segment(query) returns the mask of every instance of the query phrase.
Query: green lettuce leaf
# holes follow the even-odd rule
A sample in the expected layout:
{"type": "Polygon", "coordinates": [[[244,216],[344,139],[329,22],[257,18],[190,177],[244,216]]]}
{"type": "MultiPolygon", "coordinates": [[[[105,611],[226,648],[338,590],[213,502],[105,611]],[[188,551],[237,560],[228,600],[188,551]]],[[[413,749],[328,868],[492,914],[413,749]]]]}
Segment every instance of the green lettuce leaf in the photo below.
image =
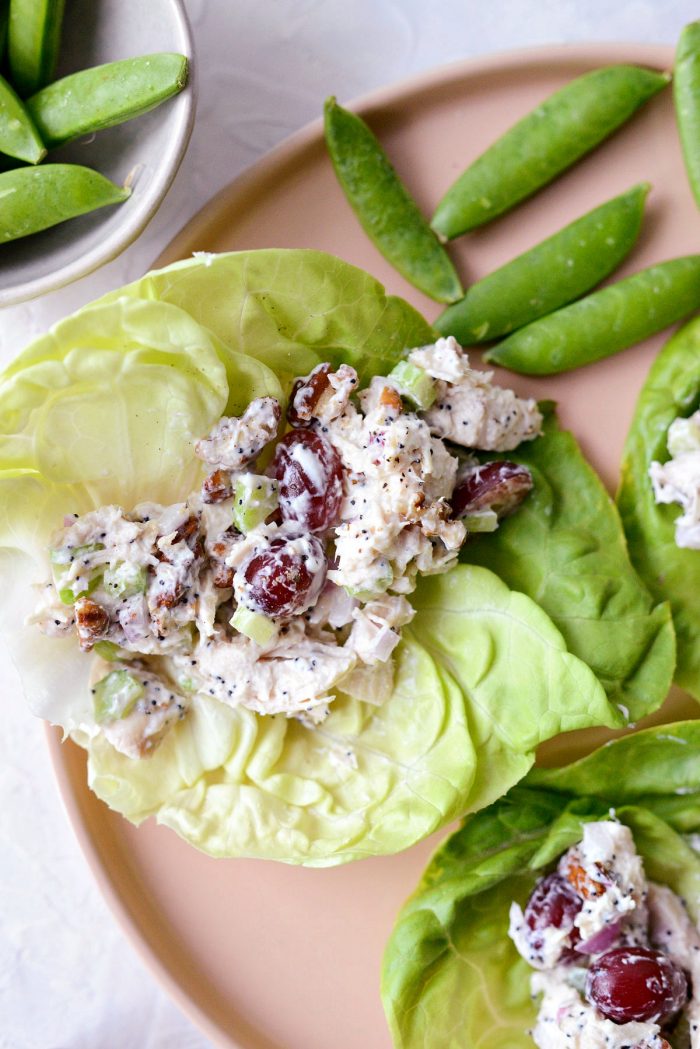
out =
{"type": "Polygon", "coordinates": [[[179,499],[196,485],[202,467],[192,454],[193,442],[227,411],[241,412],[253,397],[267,394],[281,398],[282,390],[276,375],[260,361],[233,352],[180,308],[163,303],[118,298],[112,302],[83,309],[60,323],[21,354],[0,377],[0,469],[33,469],[54,484],[89,484],[92,497],[98,503],[117,502],[128,505],[145,498],[166,502],[179,499]]]}
{"type": "Polygon", "coordinates": [[[563,634],[570,651],[589,664],[600,679],[612,701],[634,722],[661,706],[671,684],[675,662],[675,638],[669,605],[660,597],[653,598],[631,565],[619,516],[600,479],[585,460],[572,434],[559,430],[553,415],[546,420],[544,436],[502,456],[530,468],[535,486],[516,514],[504,520],[494,534],[472,537],[462,550],[461,560],[489,567],[513,588],[529,595],[547,612],[563,634]]]}
{"type": "Polygon", "coordinates": [[[169,503],[185,497],[202,476],[191,445],[225,411],[240,411],[254,396],[282,396],[291,376],[306,371],[320,359],[351,360],[366,375],[385,369],[405,347],[432,338],[429,327],[409,305],[387,297],[379,284],[358,269],[316,252],[260,252],[193,260],[164,270],[73,315],[23,353],[0,379],[0,627],[34,710],[70,731],[89,751],[89,781],[99,796],[136,823],[152,815],[213,855],[248,855],[320,866],[403,849],[458,816],[487,805],[525,775],[540,741],[560,732],[595,724],[616,725],[622,720],[590,669],[568,650],[559,630],[536,604],[481,567],[461,567],[448,575],[424,580],[415,595],[416,616],[398,651],[396,688],[380,708],[340,696],[323,726],[311,731],[295,720],[265,718],[197,695],[192,710],[148,761],[129,760],[86,731],[89,663],[71,642],[48,639],[23,623],[38,599],[31,585],[47,576],[47,545],[63,517],[112,502],[130,506],[147,498],[169,503]]]}
{"type": "Polygon", "coordinates": [[[417,614],[397,651],[395,692],[380,708],[342,696],[333,703],[329,717],[318,729],[307,729],[294,719],[264,718],[242,709],[232,710],[204,696],[195,697],[193,710],[148,761],[135,762],[119,754],[102,740],[88,741],[90,784],[99,796],[136,823],[152,813],[192,843],[214,855],[256,856],[320,866],[395,851],[407,847],[466,811],[483,806],[520,779],[532,765],[536,744],[552,732],[595,720],[613,722],[603,690],[587,667],[568,653],[552,622],[528,598],[512,592],[486,569],[461,567],[448,575],[427,579],[416,593],[417,614]],[[528,670],[528,714],[521,725],[512,723],[513,699],[508,653],[528,670]]]}
{"type": "Polygon", "coordinates": [[[677,504],[656,505],[648,473],[651,461],[665,462],[669,457],[665,443],[668,427],[677,416],[687,417],[700,406],[700,317],[685,325],[667,342],[651,366],[638,400],[623,452],[620,486],[617,499],[633,563],[656,600],[670,600],[678,644],[678,658],[675,680],[696,698],[700,698],[700,607],[697,597],[700,587],[700,553],[691,549],[680,549],[675,542],[674,520],[682,511],[677,504]]]}
{"type": "Polygon", "coordinates": [[[643,731],[614,741],[576,763],[560,769],[534,769],[495,804],[471,817],[436,851],[415,893],[403,907],[386,948],[382,974],[382,998],[397,1049],[532,1049],[533,1043],[527,1032],[537,1013],[529,994],[530,967],[519,956],[507,934],[510,902],[524,904],[535,882],[580,836],[584,822],[609,818],[611,813],[630,827],[649,878],[668,885],[686,900],[690,913],[697,921],[700,896],[700,858],[675,827],[660,814],[661,802],[672,799],[695,813],[699,788],[697,770],[700,765],[700,723],[691,721],[643,731]]]}
{"type": "Polygon", "coordinates": [[[402,299],[386,295],[381,285],[368,274],[324,252],[306,249],[264,249],[215,255],[203,254],[158,270],[106,297],[106,302],[116,294],[168,302],[181,307],[233,349],[259,359],[275,371],[283,381],[305,374],[322,361],[350,364],[357,369],[362,385],[374,374],[387,374],[409,348],[431,343],[437,335],[420,314],[402,299]]]}

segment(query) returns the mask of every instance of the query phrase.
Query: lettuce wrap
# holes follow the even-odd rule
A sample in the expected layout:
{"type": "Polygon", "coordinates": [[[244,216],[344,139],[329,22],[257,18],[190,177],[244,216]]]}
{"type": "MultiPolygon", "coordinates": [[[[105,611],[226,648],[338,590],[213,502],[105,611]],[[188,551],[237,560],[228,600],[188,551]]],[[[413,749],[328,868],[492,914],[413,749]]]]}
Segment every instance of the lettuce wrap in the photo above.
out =
{"type": "Polygon", "coordinates": [[[470,817],[435,853],[417,889],[401,911],[385,952],[382,977],[382,997],[396,1047],[409,1049],[533,1049],[527,1030],[534,1024],[537,1008],[530,996],[530,968],[508,936],[510,902],[525,904],[536,882],[570,846],[581,840],[583,823],[615,817],[630,828],[648,878],[666,885],[683,898],[694,922],[700,917],[700,856],[691,845],[700,827],[700,721],[691,721],[645,730],[612,742],[582,760],[560,769],[536,769],[492,806],[470,817]]]}
{"type": "MultiPolygon", "coordinates": [[[[619,513],[597,474],[586,461],[573,435],[558,428],[553,405],[542,405],[549,415],[543,437],[501,457],[526,465],[534,477],[535,489],[517,513],[502,522],[495,534],[471,536],[462,553],[464,563],[478,564],[498,574],[510,587],[529,596],[544,609],[561,632],[570,651],[592,668],[626,722],[634,722],[661,707],[671,685],[676,657],[675,634],[668,600],[646,587],[631,564],[619,513]]],[[[100,301],[126,296],[166,301],[185,309],[224,342],[267,363],[283,380],[323,360],[355,366],[362,383],[375,374],[386,374],[419,333],[406,328],[408,317],[417,318],[404,301],[389,296],[381,313],[369,305],[372,298],[332,301],[348,265],[319,252],[265,250],[185,261],[151,273],[100,301]],[[350,325],[372,330],[372,345],[343,336],[350,325]],[[322,313],[305,314],[298,290],[308,288],[322,313]]],[[[423,324],[420,341],[434,340],[438,333],[423,324]]],[[[371,278],[362,273],[368,287],[379,288],[371,278]]]]}
{"type": "MultiPolygon", "coordinates": [[[[133,760],[79,730],[89,706],[90,661],[72,641],[48,638],[23,623],[37,601],[32,586],[46,576],[48,539],[67,513],[80,514],[110,502],[129,507],[145,499],[167,503],[183,498],[204,476],[191,447],[224,414],[240,414],[251,399],[269,394],[283,401],[293,379],[323,361],[352,363],[364,381],[388,371],[410,347],[432,342],[436,334],[415,310],[358,269],[317,251],[273,250],[194,258],[154,273],[63,320],[16,359],[0,378],[0,629],[34,712],[60,726],[88,750],[88,782],[97,795],[136,824],[152,815],[213,856],[254,856],[319,866],[402,850],[460,815],[488,806],[530,770],[538,743],[561,732],[595,725],[618,726],[639,713],[631,699],[622,713],[613,674],[596,667],[614,702],[591,669],[597,640],[551,619],[539,585],[512,588],[486,565],[462,565],[446,575],[423,579],[410,599],[417,611],[397,650],[395,691],[381,707],[339,695],[327,720],[313,730],[285,717],[264,717],[197,694],[189,714],[146,761],[133,760]]],[[[673,637],[669,622],[643,597],[637,612],[646,625],[636,650],[639,667],[650,667],[646,706],[661,704],[672,666],[673,637]]],[[[567,582],[559,604],[575,615],[580,591],[567,582]]],[[[575,525],[564,522],[565,541],[571,543],[575,525]]]]}
{"type": "Polygon", "coordinates": [[[678,547],[675,540],[674,521],[682,512],[678,505],[656,504],[648,469],[654,460],[663,462],[669,458],[666,444],[668,428],[675,418],[689,416],[700,407],[700,317],[689,322],[669,339],[653,363],[639,396],[624,448],[620,487],[617,498],[632,561],[652,594],[659,600],[668,600],[671,605],[678,647],[675,681],[700,700],[700,604],[697,596],[700,589],[700,551],[678,547]]]}

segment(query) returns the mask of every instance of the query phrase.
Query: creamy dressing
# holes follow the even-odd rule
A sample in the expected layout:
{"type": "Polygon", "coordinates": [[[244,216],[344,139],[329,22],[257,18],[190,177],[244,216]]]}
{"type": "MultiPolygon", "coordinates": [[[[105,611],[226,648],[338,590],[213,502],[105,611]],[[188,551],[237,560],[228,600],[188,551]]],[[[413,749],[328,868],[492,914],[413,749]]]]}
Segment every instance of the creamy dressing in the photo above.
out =
{"type": "Polygon", "coordinates": [[[656,502],[660,504],[678,503],[684,511],[674,521],[676,544],[682,548],[700,549],[700,410],[688,418],[678,418],[670,425],[667,437],[668,450],[671,456],[664,464],[654,460],[650,465],[649,474],[656,502]]]}
{"type": "Polygon", "coordinates": [[[670,1049],[660,1026],[654,1021],[618,1023],[602,1015],[584,993],[588,963],[618,946],[652,948],[668,955],[690,978],[692,993],[675,1028],[674,1046],[700,1049],[700,1002],[696,994],[700,986],[700,936],[681,899],[668,887],[648,882],[629,828],[612,819],[584,824],[582,841],[563,855],[556,870],[581,896],[584,903],[573,922],[581,938],[574,938],[566,928],[550,927],[537,931],[538,945],[533,949],[523,910],[515,903],[511,906],[509,934],[520,954],[537,970],[531,978],[531,994],[540,1001],[537,1020],[531,1034],[539,1049],[670,1049]],[[588,952],[572,954],[571,947],[588,946],[588,952]]]}
{"type": "Polygon", "coordinates": [[[536,1024],[532,1031],[533,1040],[540,1049],[669,1049],[668,1043],[662,1038],[658,1024],[633,1022],[622,1024],[617,1024],[601,1016],[596,1009],[585,1001],[575,988],[562,979],[559,973],[542,972],[532,976],[531,987],[533,995],[542,995],[541,1004],[536,1024]]]}
{"type": "Polygon", "coordinates": [[[52,543],[53,582],[45,585],[33,620],[48,635],[76,634],[82,648],[107,659],[100,672],[126,671],[128,687],[145,691],[132,710],[83,729],[90,735],[101,731],[111,744],[130,757],[145,757],[186,710],[197,692],[261,714],[295,716],[311,724],[323,719],[338,692],[378,704],[393,692],[392,655],[415,612],[405,597],[416,587],[417,576],[450,570],[468,533],[449,503],[460,477],[460,459],[443,443],[446,436],[463,447],[505,450],[540,433],[541,419],[534,403],[490,385],[490,373],[475,372],[453,338],[413,351],[409,360],[435,381],[439,399],[429,412],[413,411],[390,378],[376,377],[358,394],[357,374],[349,365],[321,365],[295,383],[288,416],[296,428],[283,443],[292,476],[284,486],[274,462],[261,477],[256,460],[279,436],[282,409],[273,397],[254,399],[240,418],[223,418],[195,446],[195,453],[210,469],[201,489],[172,507],[144,502],[130,511],[113,505],[67,519],[52,543]],[[337,512],[329,526],[312,528],[316,504],[337,494],[337,512]],[[439,398],[448,398],[459,407],[451,429],[439,398]]]}

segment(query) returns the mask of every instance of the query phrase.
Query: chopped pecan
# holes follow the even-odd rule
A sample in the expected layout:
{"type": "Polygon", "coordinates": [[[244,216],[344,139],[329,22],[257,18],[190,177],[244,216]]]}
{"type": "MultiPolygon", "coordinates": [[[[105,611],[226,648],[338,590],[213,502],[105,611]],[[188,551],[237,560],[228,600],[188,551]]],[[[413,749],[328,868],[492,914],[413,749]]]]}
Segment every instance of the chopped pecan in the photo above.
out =
{"type": "Polygon", "coordinates": [[[184,594],[184,584],[178,577],[177,571],[169,562],[159,564],[155,571],[155,579],[152,585],[149,600],[149,606],[151,610],[161,608],[170,609],[180,602],[184,594]]]}
{"type": "Polygon", "coordinates": [[[199,532],[199,515],[191,515],[176,530],[171,539],[167,536],[160,536],[156,543],[155,556],[162,563],[171,563],[170,551],[178,544],[184,542],[196,557],[202,557],[204,552],[203,542],[199,532]]]}
{"type": "Polygon", "coordinates": [[[156,608],[165,608],[169,609],[174,607],[182,598],[184,590],[180,585],[176,585],[173,589],[167,590],[163,590],[156,595],[154,602],[156,608]]]}
{"type": "Polygon", "coordinates": [[[181,542],[187,542],[191,549],[193,545],[191,541],[198,531],[199,525],[199,519],[197,515],[190,515],[187,520],[180,525],[176,531],[174,539],[174,543],[181,542]]]}
{"type": "Polygon", "coordinates": [[[85,651],[91,650],[96,642],[105,635],[109,627],[110,621],[107,611],[98,603],[87,597],[82,597],[77,600],[74,605],[76,621],[76,626],[80,647],[85,651]]]}
{"type": "Polygon", "coordinates": [[[218,469],[209,475],[203,483],[202,490],[202,496],[205,503],[218,503],[233,496],[233,489],[231,482],[230,475],[225,471],[218,469]]]}
{"type": "Polygon", "coordinates": [[[217,565],[213,579],[214,586],[218,589],[229,589],[233,587],[234,575],[234,569],[222,563],[217,565]]]}
{"type": "Polygon", "coordinates": [[[322,395],[329,387],[329,376],[332,366],[328,363],[322,363],[312,370],[310,374],[304,378],[297,379],[292,389],[287,414],[288,420],[293,427],[305,426],[313,417],[314,411],[322,395]]]}
{"type": "Polygon", "coordinates": [[[383,406],[391,408],[398,413],[402,412],[403,405],[398,391],[393,386],[385,386],[382,390],[379,399],[379,404],[383,406]]]}
{"type": "Polygon", "coordinates": [[[582,866],[573,860],[567,864],[567,869],[563,872],[565,877],[576,891],[585,899],[589,899],[601,895],[605,892],[605,886],[601,883],[595,880],[586,872],[582,866]]]}
{"type": "Polygon", "coordinates": [[[213,584],[218,589],[229,589],[233,587],[234,569],[225,563],[226,558],[239,538],[231,533],[225,533],[211,545],[210,561],[213,572],[213,584]]]}
{"type": "Polygon", "coordinates": [[[356,371],[348,365],[342,363],[335,372],[331,370],[331,364],[324,363],[319,365],[307,376],[296,381],[293,387],[288,410],[288,419],[293,427],[305,427],[315,420],[327,422],[338,417],[345,411],[358,380],[356,371]]]}

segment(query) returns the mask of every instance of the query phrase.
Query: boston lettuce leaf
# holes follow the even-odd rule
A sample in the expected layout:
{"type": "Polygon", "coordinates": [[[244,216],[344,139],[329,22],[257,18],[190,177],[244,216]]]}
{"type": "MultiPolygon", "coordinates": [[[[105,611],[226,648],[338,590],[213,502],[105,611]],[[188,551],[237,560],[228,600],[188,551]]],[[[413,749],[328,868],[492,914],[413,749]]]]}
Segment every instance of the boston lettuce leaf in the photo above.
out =
{"type": "Polygon", "coordinates": [[[147,761],[129,760],[89,733],[89,661],[72,641],[47,638],[24,622],[41,596],[35,585],[47,577],[47,546],[65,516],[107,504],[182,500],[202,479],[191,445],[225,412],[239,413],[257,395],[284,396],[291,378],[324,359],[352,361],[366,377],[389,366],[405,347],[429,341],[433,332],[408,304],[387,297],[378,282],[353,267],[316,252],[261,252],[199,259],[169,268],[77,312],[24,352],[0,378],[0,628],[35,712],[62,726],[89,751],[89,782],[100,797],[136,823],[152,814],[197,846],[217,856],[256,856],[312,865],[326,865],[403,849],[462,814],[484,807],[526,775],[539,742],[562,731],[623,720],[589,667],[573,653],[545,611],[483,567],[461,566],[445,576],[425,579],[412,597],[417,613],[397,651],[395,691],[381,707],[340,695],[322,726],[311,730],[293,719],[262,717],[197,695],[191,711],[147,761]]]}
{"type": "Polygon", "coordinates": [[[314,250],[264,249],[256,251],[200,255],[153,272],[105,298],[127,296],[154,299],[181,307],[233,349],[263,361],[284,380],[307,373],[321,361],[355,366],[363,385],[375,374],[387,374],[408,348],[431,343],[437,335],[419,313],[403,300],[387,294],[373,277],[333,256],[314,250]]]}
{"type": "Polygon", "coordinates": [[[525,465],[531,471],[535,487],[516,513],[503,521],[494,535],[472,537],[462,550],[461,560],[491,568],[510,586],[529,595],[545,609],[565,637],[569,650],[588,663],[600,679],[612,701],[634,721],[659,708],[670,688],[675,664],[675,639],[669,606],[656,591],[653,598],[631,565],[619,515],[602,482],[584,458],[573,435],[559,429],[553,415],[548,416],[543,437],[524,444],[504,457],[525,465]]]}
{"type": "Polygon", "coordinates": [[[91,745],[90,782],[100,796],[137,823],[157,807],[158,819],[214,855],[250,855],[321,865],[397,851],[419,840],[466,811],[483,806],[524,775],[532,764],[536,743],[554,733],[598,720],[612,722],[603,691],[587,667],[567,652],[558,631],[530,599],[512,592],[488,570],[463,567],[448,575],[425,580],[414,597],[418,611],[398,650],[394,694],[378,707],[340,695],[323,725],[311,731],[292,719],[261,717],[242,709],[232,710],[200,695],[193,712],[165,741],[150,760],[134,763],[99,741],[91,745]],[[527,703],[523,705],[512,684],[511,658],[528,673],[527,703]]]}
{"type": "Polygon", "coordinates": [[[689,691],[696,699],[700,699],[700,551],[678,548],[675,542],[674,520],[682,511],[677,504],[656,505],[649,476],[649,468],[652,460],[663,462],[669,458],[666,446],[667,428],[676,417],[691,415],[700,405],[700,319],[695,319],[678,331],[666,344],[653,363],[640,393],[624,449],[619,493],[617,499],[633,563],[656,599],[670,601],[678,644],[677,683],[689,691]]]}
{"type": "Polygon", "coordinates": [[[649,878],[668,885],[685,899],[692,916],[697,921],[700,896],[700,858],[681,834],[700,830],[700,722],[692,721],[643,731],[608,744],[588,757],[562,769],[533,769],[526,778],[493,805],[469,818],[435,853],[418,887],[401,912],[385,952],[381,995],[397,1049],[530,1049],[534,1044],[527,1033],[537,1009],[529,994],[530,969],[507,936],[510,902],[525,903],[537,878],[549,870],[563,852],[580,839],[584,822],[615,817],[630,827],[649,878]],[[668,801],[676,814],[663,818],[668,801]]]}

